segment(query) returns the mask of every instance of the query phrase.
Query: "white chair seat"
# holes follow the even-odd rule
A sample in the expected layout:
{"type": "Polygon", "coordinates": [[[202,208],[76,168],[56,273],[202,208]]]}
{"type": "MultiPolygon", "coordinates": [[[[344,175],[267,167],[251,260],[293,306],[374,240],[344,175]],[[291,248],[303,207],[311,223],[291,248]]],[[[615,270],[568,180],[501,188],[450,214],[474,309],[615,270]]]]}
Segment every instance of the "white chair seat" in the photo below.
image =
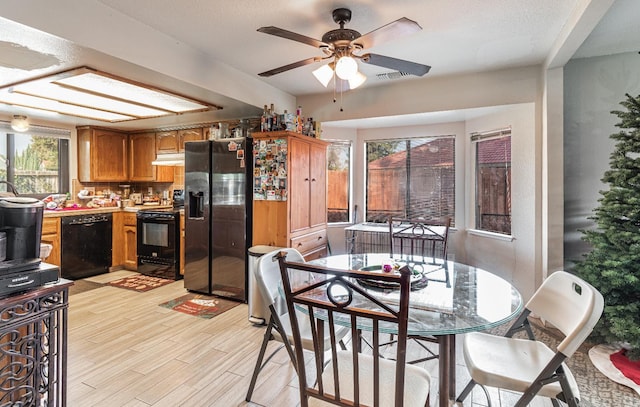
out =
{"type": "MultiPolygon", "coordinates": [[[[411,365],[406,365],[405,371],[404,402],[404,407],[425,407],[428,398],[430,386],[430,375],[425,369],[411,365]]],[[[373,406],[373,356],[358,353],[359,361],[360,404],[373,406]]],[[[379,359],[380,367],[380,383],[389,384],[382,387],[380,393],[380,407],[393,407],[395,392],[395,362],[387,359],[379,359]]],[[[350,351],[338,351],[337,355],[339,370],[339,380],[341,396],[349,400],[353,400],[354,389],[353,384],[353,371],[352,356],[350,351]]],[[[324,368],[323,379],[325,392],[333,393],[333,360],[324,368]]],[[[312,397],[309,401],[309,406],[335,406],[312,397]]]]}
{"type": "MultiPolygon", "coordinates": [[[[464,341],[464,358],[470,374],[474,381],[485,386],[509,389],[514,391],[523,392],[534,382],[537,376],[554,356],[555,352],[541,342],[525,339],[510,338],[477,332],[465,334],[464,341]]],[[[553,382],[542,387],[538,394],[545,397],[554,398],[563,391],[559,382],[553,382]]],[[[569,369],[563,364],[568,381],[575,397],[579,398],[579,390],[574,377],[569,369]]]]}
{"type": "MultiPolygon", "coordinates": [[[[296,314],[302,340],[303,348],[307,350],[313,350],[313,342],[309,319],[308,315],[298,312],[296,314]]],[[[281,324],[288,337],[289,342],[293,345],[294,341],[291,334],[292,330],[289,315],[287,312],[279,316],[281,324]]],[[[340,339],[345,338],[351,330],[347,327],[335,325],[336,337],[340,339]]],[[[330,349],[331,343],[330,333],[327,328],[324,333],[324,349],[330,349]]],[[[282,338],[278,332],[274,330],[273,334],[277,341],[282,342],[282,338]]]]}

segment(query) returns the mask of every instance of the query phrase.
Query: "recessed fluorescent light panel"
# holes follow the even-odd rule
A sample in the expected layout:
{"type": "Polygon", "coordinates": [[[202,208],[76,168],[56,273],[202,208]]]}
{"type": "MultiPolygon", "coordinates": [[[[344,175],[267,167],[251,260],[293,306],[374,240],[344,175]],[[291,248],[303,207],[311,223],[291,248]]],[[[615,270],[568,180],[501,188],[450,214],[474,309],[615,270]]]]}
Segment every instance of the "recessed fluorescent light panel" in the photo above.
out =
{"type": "Polygon", "coordinates": [[[84,67],[49,76],[0,88],[0,102],[10,104],[114,123],[132,120],[204,111],[220,108],[218,107],[108,74],[84,67]]]}

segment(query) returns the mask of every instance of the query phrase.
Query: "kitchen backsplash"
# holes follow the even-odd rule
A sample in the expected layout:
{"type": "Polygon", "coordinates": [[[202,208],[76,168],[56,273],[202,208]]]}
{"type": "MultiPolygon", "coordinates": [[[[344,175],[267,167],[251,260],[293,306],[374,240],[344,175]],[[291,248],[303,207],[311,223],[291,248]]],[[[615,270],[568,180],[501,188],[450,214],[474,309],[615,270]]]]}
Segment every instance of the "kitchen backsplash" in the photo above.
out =
{"type": "MultiPolygon", "coordinates": [[[[164,191],[168,191],[168,196],[171,197],[174,189],[184,189],[184,167],[177,165],[174,169],[174,183],[144,182],[129,182],[129,193],[139,193],[146,194],[151,187],[154,194],[158,194],[161,199],[164,191]]],[[[123,182],[99,183],[82,183],[76,179],[73,179],[70,194],[71,201],[82,206],[86,206],[86,200],[78,198],[78,194],[84,190],[89,189],[97,195],[108,195],[108,193],[115,193],[122,196],[124,192],[122,185],[127,184],[123,182]]],[[[122,197],[123,200],[129,197],[122,197]]]]}

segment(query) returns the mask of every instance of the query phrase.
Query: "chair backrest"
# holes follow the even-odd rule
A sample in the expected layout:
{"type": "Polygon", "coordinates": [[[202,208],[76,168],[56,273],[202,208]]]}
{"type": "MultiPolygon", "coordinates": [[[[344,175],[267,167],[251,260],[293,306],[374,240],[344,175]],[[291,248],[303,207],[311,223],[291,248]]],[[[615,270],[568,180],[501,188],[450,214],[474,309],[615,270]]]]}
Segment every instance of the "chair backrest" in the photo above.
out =
{"type": "Polygon", "coordinates": [[[317,385],[309,384],[303,354],[300,321],[295,318],[290,318],[293,334],[302,407],[306,407],[309,396],[338,405],[361,405],[360,397],[362,389],[371,389],[372,405],[379,406],[381,392],[389,391],[389,383],[380,383],[380,360],[379,349],[381,331],[397,333],[397,338],[394,405],[403,406],[404,381],[410,286],[410,270],[406,266],[400,270],[400,274],[391,273],[387,274],[350,270],[341,270],[288,261],[286,254],[279,255],[281,274],[289,315],[294,315],[296,309],[303,310],[307,314],[314,345],[315,361],[315,378],[317,385]],[[364,374],[360,370],[362,360],[357,346],[351,346],[350,357],[344,358],[344,351],[337,353],[335,324],[351,326],[352,338],[358,338],[358,329],[371,330],[373,344],[372,351],[372,370],[364,374]],[[400,304],[396,307],[383,303],[367,292],[357,282],[366,278],[398,284],[400,292],[400,304]],[[322,357],[326,350],[331,352],[331,383],[324,383],[322,357]],[[330,334],[330,349],[326,349],[322,339],[327,328],[330,334]],[[346,370],[351,372],[349,380],[343,382],[346,370]]]}
{"type": "Polygon", "coordinates": [[[556,349],[567,357],[571,356],[587,338],[602,315],[604,304],[604,300],[600,292],[579,277],[564,271],[556,271],[547,278],[527,303],[526,308],[561,331],[565,336],[556,349]]]}
{"type": "Polygon", "coordinates": [[[258,287],[265,303],[265,305],[269,306],[273,305],[277,308],[278,301],[281,297],[281,293],[278,288],[281,286],[281,277],[279,263],[275,256],[282,252],[287,253],[287,257],[292,261],[301,262],[305,261],[303,256],[296,249],[290,248],[286,248],[272,251],[261,256],[258,261],[258,265],[255,270],[255,275],[258,287]]]}
{"type": "Polygon", "coordinates": [[[390,255],[392,257],[400,255],[405,256],[409,256],[438,257],[446,260],[447,256],[448,236],[452,218],[448,217],[442,220],[406,219],[389,217],[390,255]]]}

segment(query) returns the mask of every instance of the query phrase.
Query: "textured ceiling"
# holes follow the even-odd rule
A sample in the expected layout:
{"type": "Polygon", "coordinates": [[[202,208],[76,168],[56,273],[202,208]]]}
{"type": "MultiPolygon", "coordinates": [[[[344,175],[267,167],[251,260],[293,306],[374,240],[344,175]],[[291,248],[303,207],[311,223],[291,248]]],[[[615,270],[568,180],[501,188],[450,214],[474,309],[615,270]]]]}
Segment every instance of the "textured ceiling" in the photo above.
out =
{"type": "MultiPolygon", "coordinates": [[[[640,28],[634,18],[640,15],[640,1],[634,0],[402,0],[381,2],[374,0],[336,1],[318,0],[245,0],[223,1],[197,0],[86,0],[79,3],[73,0],[58,0],[54,7],[47,0],[4,0],[0,5],[0,86],[82,65],[88,65],[104,71],[122,75],[225,106],[224,114],[239,115],[255,112],[255,108],[233,98],[224,86],[225,77],[219,73],[236,72],[233,85],[237,89],[249,93],[263,86],[294,96],[330,92],[317,82],[310,73],[318,64],[302,67],[267,78],[256,76],[261,72],[310,57],[323,55],[311,46],[257,32],[256,28],[272,25],[319,40],[325,32],[337,28],[331,17],[332,9],[345,6],[353,11],[352,21],[346,26],[363,34],[403,17],[415,20],[423,29],[418,33],[388,41],[366,51],[429,65],[433,68],[424,78],[377,79],[376,74],[391,73],[388,69],[362,64],[360,70],[369,77],[364,86],[385,86],[397,81],[426,80],[430,77],[542,64],[549,60],[584,8],[597,3],[606,13],[609,3],[613,4],[589,37],[587,31],[570,52],[580,57],[635,51],[640,47],[640,28]],[[215,65],[218,82],[216,90],[202,82],[177,80],[175,74],[182,61],[171,58],[170,50],[177,50],[201,60],[201,66],[215,65]],[[157,61],[153,71],[142,67],[148,61],[157,61]],[[38,20],[32,12],[37,7],[42,17],[38,20]],[[71,20],[72,12],[82,16],[71,20]]],[[[12,113],[12,107],[4,107],[3,112],[12,113]]],[[[193,73],[205,77],[209,72],[193,73]]]]}

